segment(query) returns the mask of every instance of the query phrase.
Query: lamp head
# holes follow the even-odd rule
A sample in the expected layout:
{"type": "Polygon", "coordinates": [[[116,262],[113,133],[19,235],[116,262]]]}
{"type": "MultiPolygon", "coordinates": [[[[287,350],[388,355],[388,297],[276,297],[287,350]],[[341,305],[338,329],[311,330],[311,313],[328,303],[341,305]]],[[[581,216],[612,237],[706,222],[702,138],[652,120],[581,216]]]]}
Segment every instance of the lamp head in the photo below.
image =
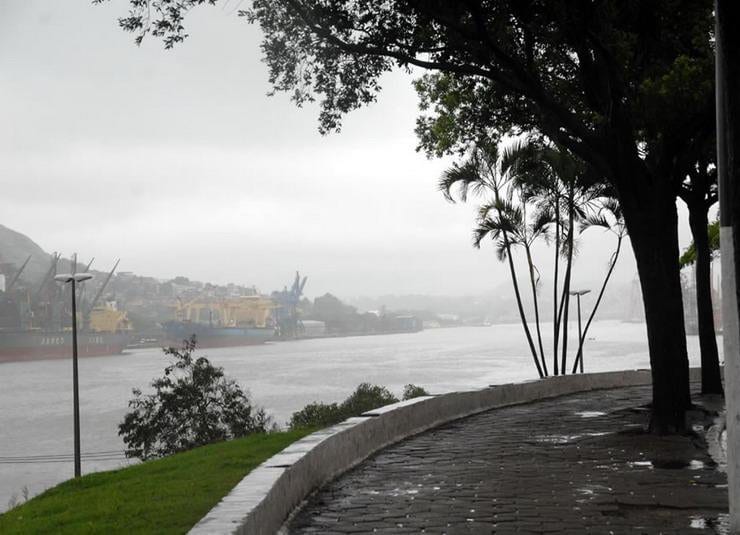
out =
{"type": "Polygon", "coordinates": [[[577,296],[581,296],[591,292],[591,290],[589,289],[585,289],[581,290],[575,290],[568,292],[571,294],[569,295],[577,296]]]}
{"type": "Polygon", "coordinates": [[[81,282],[92,279],[93,275],[89,273],[78,273],[76,274],[57,274],[54,278],[57,282],[68,283],[74,281],[78,283],[81,282]]]}

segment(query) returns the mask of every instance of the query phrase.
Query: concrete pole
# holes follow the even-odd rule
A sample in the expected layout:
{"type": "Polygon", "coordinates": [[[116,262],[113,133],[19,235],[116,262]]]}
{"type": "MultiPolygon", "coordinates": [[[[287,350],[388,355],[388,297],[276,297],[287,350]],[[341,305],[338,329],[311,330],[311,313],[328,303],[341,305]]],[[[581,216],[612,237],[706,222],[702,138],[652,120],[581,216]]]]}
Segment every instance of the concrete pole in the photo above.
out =
{"type": "Polygon", "coordinates": [[[724,31],[732,21],[723,19],[731,3],[738,0],[716,0],[715,11],[717,17],[716,26],[716,70],[717,155],[720,214],[720,228],[722,312],[727,434],[727,464],[730,529],[732,533],[740,533],[740,450],[738,446],[740,418],[740,353],[737,299],[736,295],[735,260],[733,241],[733,211],[732,207],[733,187],[738,187],[731,175],[731,165],[728,149],[728,129],[733,127],[727,119],[727,87],[725,43],[727,36],[724,31]]]}
{"type": "Polygon", "coordinates": [[[81,458],[80,435],[79,377],[78,370],[78,351],[77,328],[76,299],[76,282],[73,277],[71,281],[72,299],[72,335],[73,357],[73,408],[74,430],[74,473],[76,478],[81,477],[81,458]]]}
{"type": "Polygon", "coordinates": [[[582,340],[583,336],[582,331],[581,306],[581,293],[578,293],[577,296],[578,318],[579,344],[579,353],[577,357],[579,361],[580,373],[584,373],[583,356],[583,345],[582,340]]]}

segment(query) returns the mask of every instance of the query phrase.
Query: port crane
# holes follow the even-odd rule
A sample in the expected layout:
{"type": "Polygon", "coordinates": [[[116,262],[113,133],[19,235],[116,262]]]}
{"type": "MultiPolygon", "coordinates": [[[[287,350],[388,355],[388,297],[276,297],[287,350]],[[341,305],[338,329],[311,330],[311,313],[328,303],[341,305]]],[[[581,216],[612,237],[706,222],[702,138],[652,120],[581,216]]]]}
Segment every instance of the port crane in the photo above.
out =
{"type": "Polygon", "coordinates": [[[301,278],[300,273],[296,271],[295,278],[290,288],[285,286],[282,292],[273,292],[272,297],[278,305],[276,310],[277,316],[276,320],[280,336],[292,338],[298,335],[302,325],[298,316],[298,308],[307,280],[307,276],[301,278]]]}

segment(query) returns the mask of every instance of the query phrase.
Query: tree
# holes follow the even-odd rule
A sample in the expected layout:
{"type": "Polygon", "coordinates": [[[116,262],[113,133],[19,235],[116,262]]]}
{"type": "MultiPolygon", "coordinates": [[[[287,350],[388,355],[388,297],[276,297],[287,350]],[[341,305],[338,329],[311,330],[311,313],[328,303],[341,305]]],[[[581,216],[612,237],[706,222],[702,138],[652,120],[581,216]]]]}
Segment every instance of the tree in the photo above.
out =
{"type": "MultiPolygon", "coordinates": [[[[679,196],[685,203],[689,211],[689,223],[693,239],[693,255],[696,296],[697,317],[701,364],[701,384],[702,394],[722,394],[723,391],[714,321],[714,311],[711,292],[711,265],[712,253],[708,230],[709,226],[708,211],[717,201],[716,167],[709,164],[714,162],[713,151],[716,145],[712,142],[708,147],[707,156],[700,159],[690,171],[679,192],[679,196]]],[[[688,259],[682,255],[678,262],[683,266],[688,259]]]]}
{"type": "MultiPolygon", "coordinates": [[[[685,149],[713,117],[712,0],[657,0],[653,2],[624,2],[620,0],[481,1],[417,1],[255,0],[243,14],[264,30],[262,49],[274,89],[289,92],[297,105],[320,98],[320,128],[323,132],[339,129],[341,115],[373,101],[380,89],[380,75],[395,68],[417,67],[431,72],[422,86],[431,90],[423,101],[430,112],[419,121],[421,147],[433,153],[445,153],[468,145],[482,133],[495,138],[520,131],[537,131],[574,153],[612,184],[622,208],[637,263],[643,293],[653,382],[652,429],[660,433],[683,429],[690,398],[678,259],[676,192],[691,163],[685,157],[685,149]]],[[[161,37],[169,48],[186,37],[182,16],[193,6],[217,0],[131,0],[131,13],[120,22],[140,40],[148,33],[161,37]]]]}
{"type": "Polygon", "coordinates": [[[577,247],[575,229],[578,224],[582,224],[598,202],[611,193],[589,172],[589,168],[562,147],[550,144],[545,140],[531,138],[524,143],[520,143],[505,157],[504,168],[513,172],[513,185],[522,192],[524,199],[534,202],[542,213],[550,214],[555,246],[553,294],[553,371],[555,375],[567,373],[568,317],[573,261],[577,247]],[[566,264],[562,292],[558,285],[559,264],[561,256],[565,257],[566,264]],[[558,364],[559,340],[562,327],[562,361],[558,364]]]}
{"type": "Polygon", "coordinates": [[[479,248],[484,239],[490,238],[496,243],[498,259],[507,261],[521,321],[534,362],[540,377],[549,375],[540,329],[539,290],[540,272],[533,259],[532,246],[539,238],[549,242],[554,233],[555,250],[553,296],[553,313],[554,338],[552,374],[567,374],[567,309],[574,252],[577,248],[574,229],[578,223],[582,232],[590,226],[600,226],[612,231],[617,238],[616,251],[611,257],[604,282],[583,334],[578,341],[574,374],[581,354],[585,336],[595,315],[618,257],[625,231],[618,203],[608,196],[610,192],[591,177],[584,166],[564,149],[530,138],[516,142],[502,152],[494,145],[475,147],[462,163],[456,163],[443,174],[439,186],[448,200],[469,200],[471,196],[482,197],[485,202],[480,208],[474,235],[474,245],[479,248]],[[520,290],[513,254],[516,247],[524,249],[531,290],[537,344],[532,335],[520,290]],[[558,273],[562,255],[566,259],[566,275],[561,289],[558,283],[558,273]],[[558,342],[561,327],[563,331],[562,350],[558,342]],[[562,353],[562,361],[557,360],[562,353]]]}
{"type": "Polygon", "coordinates": [[[139,388],[133,390],[134,397],[129,401],[129,411],[119,426],[119,432],[127,446],[126,456],[145,460],[168,455],[210,443],[241,437],[252,433],[267,432],[272,422],[263,409],[254,408],[246,394],[235,381],[226,377],[222,368],[213,366],[205,357],[195,358],[196,339],[185,340],[182,348],[164,348],[165,355],[173,357],[175,361],[164,368],[164,376],[151,382],[155,392],[144,396],[139,388]]]}
{"type": "Polygon", "coordinates": [[[599,227],[613,234],[617,240],[614,252],[610,258],[605,276],[592,310],[580,336],[578,349],[572,372],[575,373],[578,366],[582,365],[583,347],[588,331],[600,304],[619,257],[623,240],[627,234],[621,209],[617,200],[609,197],[600,199],[598,208],[595,214],[587,215],[581,224],[581,233],[590,228],[599,227]]]}
{"type": "Polygon", "coordinates": [[[474,233],[474,244],[477,248],[485,238],[490,238],[496,243],[498,260],[507,260],[520,318],[536,369],[540,378],[548,374],[541,338],[534,267],[530,253],[527,257],[535,310],[539,352],[535,345],[524,307],[511,248],[518,244],[524,246],[528,252],[531,244],[528,234],[538,235],[544,231],[548,222],[539,218],[536,223],[527,222],[526,211],[511,203],[510,187],[511,175],[502,168],[497,145],[489,144],[485,146],[474,148],[468,158],[462,163],[456,163],[444,173],[439,183],[439,187],[447,199],[454,202],[453,188],[457,188],[458,197],[465,202],[470,194],[491,194],[491,202],[482,206],[479,212],[479,220],[474,233]],[[532,232],[527,232],[530,225],[532,232]]]}

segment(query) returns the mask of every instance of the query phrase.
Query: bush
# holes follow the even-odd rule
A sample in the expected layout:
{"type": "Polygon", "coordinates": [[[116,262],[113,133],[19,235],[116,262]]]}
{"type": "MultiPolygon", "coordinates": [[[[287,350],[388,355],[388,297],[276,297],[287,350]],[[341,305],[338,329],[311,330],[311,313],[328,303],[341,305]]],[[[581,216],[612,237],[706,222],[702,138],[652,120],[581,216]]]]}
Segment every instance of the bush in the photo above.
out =
{"type": "Polygon", "coordinates": [[[411,384],[407,384],[404,388],[402,400],[407,400],[412,399],[418,397],[425,396],[429,395],[427,391],[422,387],[411,384]]]}
{"type": "Polygon", "coordinates": [[[252,406],[248,396],[235,381],[226,377],[222,368],[214,366],[204,357],[193,358],[193,353],[196,347],[196,340],[194,336],[179,349],[170,347],[163,350],[166,355],[175,358],[174,362],[164,369],[164,376],[152,381],[153,394],[143,395],[140,389],[133,389],[134,396],[128,403],[130,409],[119,426],[119,432],[127,447],[126,456],[144,460],[168,455],[207,444],[267,431],[271,425],[271,419],[263,409],[252,406]]]}
{"type": "Polygon", "coordinates": [[[385,387],[363,383],[341,404],[342,411],[345,415],[343,419],[353,416],[357,416],[365,412],[390,404],[400,401],[385,387]]]}
{"type": "MultiPolygon", "coordinates": [[[[350,417],[358,416],[365,412],[400,401],[387,388],[362,382],[351,395],[340,404],[334,403],[329,404],[318,402],[311,403],[299,411],[293,413],[289,425],[290,429],[299,429],[309,427],[327,427],[338,423],[350,417]]],[[[405,386],[403,396],[404,400],[429,394],[421,387],[410,384],[405,386]]]]}
{"type": "Polygon", "coordinates": [[[291,430],[313,427],[328,427],[345,419],[343,415],[341,407],[336,403],[328,404],[315,402],[305,406],[302,410],[293,413],[289,425],[291,430]]]}

